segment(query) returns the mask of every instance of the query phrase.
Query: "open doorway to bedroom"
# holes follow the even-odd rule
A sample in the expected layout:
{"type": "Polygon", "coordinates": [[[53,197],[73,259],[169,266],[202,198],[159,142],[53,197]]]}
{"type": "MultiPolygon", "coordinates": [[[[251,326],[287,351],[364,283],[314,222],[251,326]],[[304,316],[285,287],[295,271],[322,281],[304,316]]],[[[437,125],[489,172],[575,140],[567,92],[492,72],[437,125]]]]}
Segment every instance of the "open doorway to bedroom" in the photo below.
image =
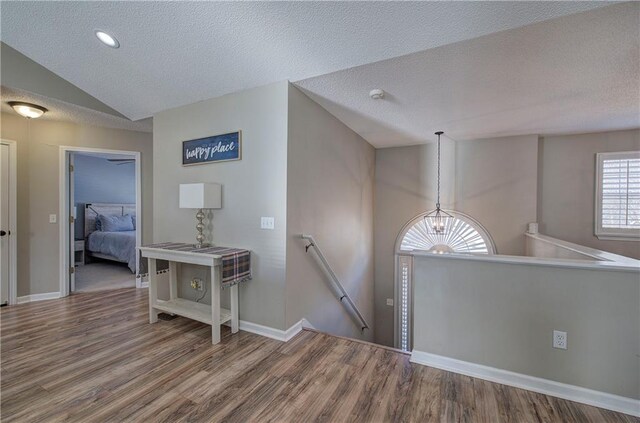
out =
{"type": "Polygon", "coordinates": [[[74,150],[66,152],[65,159],[68,164],[65,188],[70,218],[66,238],[68,242],[67,254],[69,266],[68,293],[75,293],[107,290],[139,286],[136,276],[138,263],[137,248],[140,244],[141,236],[140,212],[139,153],[111,152],[107,150],[74,150]]]}

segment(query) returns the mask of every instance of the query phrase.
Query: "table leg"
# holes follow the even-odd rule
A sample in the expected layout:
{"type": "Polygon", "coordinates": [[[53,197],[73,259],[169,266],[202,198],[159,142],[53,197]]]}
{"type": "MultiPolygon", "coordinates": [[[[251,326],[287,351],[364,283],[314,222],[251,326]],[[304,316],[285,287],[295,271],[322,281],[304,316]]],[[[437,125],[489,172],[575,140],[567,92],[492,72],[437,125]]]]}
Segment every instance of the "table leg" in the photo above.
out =
{"type": "Polygon", "coordinates": [[[220,311],[221,271],[221,265],[211,266],[211,299],[212,321],[212,344],[217,344],[221,341],[220,328],[220,311]]]}
{"type": "Polygon", "coordinates": [[[239,330],[239,303],[238,284],[236,284],[230,287],[230,300],[231,322],[231,332],[236,334],[239,330]]]}
{"type": "Polygon", "coordinates": [[[157,282],[156,259],[148,258],[149,284],[149,323],[156,323],[158,320],[158,316],[159,312],[153,307],[157,304],[157,282]]]}
{"type": "Polygon", "coordinates": [[[169,261],[169,268],[170,290],[170,300],[173,300],[179,297],[177,294],[178,275],[180,271],[180,263],[171,261],[169,261]]]}

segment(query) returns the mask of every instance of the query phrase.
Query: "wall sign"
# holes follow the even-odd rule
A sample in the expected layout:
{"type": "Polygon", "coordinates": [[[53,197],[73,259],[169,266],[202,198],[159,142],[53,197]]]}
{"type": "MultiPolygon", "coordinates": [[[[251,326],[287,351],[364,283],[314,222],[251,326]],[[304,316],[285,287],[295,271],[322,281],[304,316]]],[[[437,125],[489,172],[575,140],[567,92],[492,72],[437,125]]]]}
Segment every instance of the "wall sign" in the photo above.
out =
{"type": "Polygon", "coordinates": [[[182,165],[191,165],[224,161],[241,160],[241,131],[185,141],[183,142],[182,165]]]}

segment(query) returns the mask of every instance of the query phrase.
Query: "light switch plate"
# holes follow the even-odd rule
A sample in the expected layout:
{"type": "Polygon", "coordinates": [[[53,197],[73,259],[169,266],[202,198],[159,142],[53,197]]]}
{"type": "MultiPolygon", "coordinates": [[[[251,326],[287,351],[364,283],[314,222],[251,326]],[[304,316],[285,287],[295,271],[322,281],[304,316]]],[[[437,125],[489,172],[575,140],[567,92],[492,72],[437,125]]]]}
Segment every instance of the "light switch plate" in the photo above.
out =
{"type": "Polygon", "coordinates": [[[273,230],[275,227],[274,217],[261,217],[261,229],[273,230]]]}
{"type": "Polygon", "coordinates": [[[57,223],[57,215],[55,214],[50,214],[49,217],[49,223],[53,223],[51,224],[57,223]]]}

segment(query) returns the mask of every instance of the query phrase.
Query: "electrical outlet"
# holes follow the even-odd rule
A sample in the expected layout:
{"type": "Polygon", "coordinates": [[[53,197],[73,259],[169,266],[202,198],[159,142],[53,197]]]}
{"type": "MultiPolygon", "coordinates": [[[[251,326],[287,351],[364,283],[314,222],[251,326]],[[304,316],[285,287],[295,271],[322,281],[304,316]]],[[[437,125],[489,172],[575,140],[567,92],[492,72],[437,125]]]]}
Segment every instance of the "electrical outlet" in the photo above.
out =
{"type": "Polygon", "coordinates": [[[394,300],[390,298],[387,298],[386,301],[386,305],[389,306],[393,306],[394,300]]]}
{"type": "Polygon", "coordinates": [[[203,291],[204,289],[203,281],[202,280],[198,278],[193,278],[190,283],[191,287],[192,288],[199,291],[203,291]]]}
{"type": "Polygon", "coordinates": [[[554,348],[563,349],[567,350],[567,333],[562,331],[554,330],[553,333],[553,346],[554,348]]]}
{"type": "Polygon", "coordinates": [[[50,214],[49,217],[49,223],[53,224],[57,223],[57,215],[55,214],[50,214]]]}

